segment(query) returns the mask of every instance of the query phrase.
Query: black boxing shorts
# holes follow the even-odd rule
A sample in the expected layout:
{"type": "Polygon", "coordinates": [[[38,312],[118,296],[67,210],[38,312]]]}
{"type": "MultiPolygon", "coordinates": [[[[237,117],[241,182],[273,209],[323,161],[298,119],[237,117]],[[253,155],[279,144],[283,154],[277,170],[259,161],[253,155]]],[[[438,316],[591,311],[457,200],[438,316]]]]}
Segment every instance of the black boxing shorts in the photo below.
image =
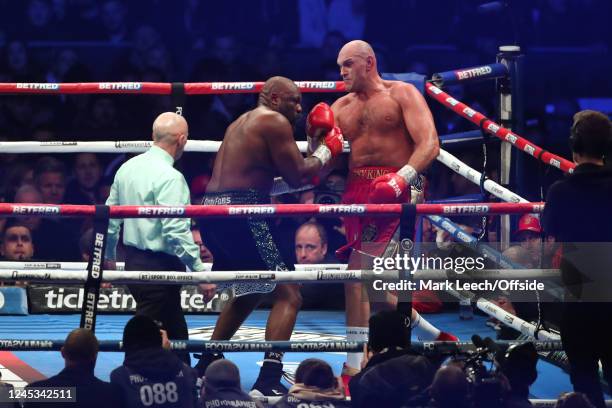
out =
{"type": "MultiPolygon", "coordinates": [[[[283,259],[272,236],[272,226],[268,218],[235,218],[230,216],[222,218],[199,218],[199,227],[203,242],[213,255],[213,262],[212,271],[285,271],[289,269],[283,259]]],[[[202,201],[202,205],[233,205],[270,204],[270,195],[254,190],[240,190],[210,193],[205,194],[202,201]]],[[[253,282],[251,283],[237,283],[219,284],[217,289],[221,290],[232,286],[235,297],[253,293],[269,293],[275,289],[276,284],[263,282],[253,282]]]]}

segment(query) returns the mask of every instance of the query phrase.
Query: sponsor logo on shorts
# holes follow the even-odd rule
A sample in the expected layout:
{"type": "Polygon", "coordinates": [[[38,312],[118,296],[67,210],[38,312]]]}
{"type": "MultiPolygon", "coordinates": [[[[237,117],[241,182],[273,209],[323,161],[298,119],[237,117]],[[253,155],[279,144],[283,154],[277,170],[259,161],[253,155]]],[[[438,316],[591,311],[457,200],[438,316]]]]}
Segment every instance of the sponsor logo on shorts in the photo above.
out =
{"type": "Polygon", "coordinates": [[[515,144],[518,139],[517,136],[511,133],[509,133],[505,136],[505,140],[513,144],[515,144]]]}
{"type": "Polygon", "coordinates": [[[443,213],[448,214],[460,214],[481,213],[485,213],[489,212],[489,206],[485,205],[460,205],[455,206],[443,206],[443,213]]]}
{"type": "Polygon", "coordinates": [[[59,90],[60,86],[59,84],[53,83],[16,83],[16,88],[19,89],[43,90],[59,90]]]}
{"type": "Polygon", "coordinates": [[[312,82],[306,81],[300,81],[295,83],[299,88],[312,89],[336,89],[336,83],[332,81],[321,81],[317,82],[313,81],[312,82]]]}
{"type": "Polygon", "coordinates": [[[16,214],[60,214],[60,206],[47,206],[25,205],[14,205],[13,208],[13,213],[16,214]]]}
{"type": "Polygon", "coordinates": [[[214,82],[210,84],[212,90],[250,90],[255,88],[255,83],[251,82],[236,82],[232,83],[220,82],[214,82]]]}
{"type": "Polygon", "coordinates": [[[365,213],[365,206],[361,205],[356,205],[352,204],[350,205],[327,205],[319,207],[319,212],[322,213],[350,214],[361,213],[365,213]]]}
{"type": "Polygon", "coordinates": [[[163,208],[155,207],[138,207],[138,215],[171,215],[175,216],[178,215],[182,215],[186,212],[184,207],[161,207],[163,208]]]}
{"type": "Polygon", "coordinates": [[[231,204],[231,200],[230,197],[224,196],[226,197],[205,197],[202,204],[205,205],[227,205],[231,204]]]}
{"type": "Polygon", "coordinates": [[[455,71],[455,74],[458,80],[464,80],[483,76],[492,73],[492,68],[489,66],[480,67],[463,70],[455,71]]]}
{"type": "Polygon", "coordinates": [[[269,206],[253,207],[244,206],[242,207],[229,207],[229,215],[243,215],[256,214],[254,215],[261,214],[274,214],[277,208],[269,206]]]}
{"type": "Polygon", "coordinates": [[[116,82],[114,83],[99,83],[99,89],[104,90],[142,90],[142,83],[138,82],[116,82]]]}

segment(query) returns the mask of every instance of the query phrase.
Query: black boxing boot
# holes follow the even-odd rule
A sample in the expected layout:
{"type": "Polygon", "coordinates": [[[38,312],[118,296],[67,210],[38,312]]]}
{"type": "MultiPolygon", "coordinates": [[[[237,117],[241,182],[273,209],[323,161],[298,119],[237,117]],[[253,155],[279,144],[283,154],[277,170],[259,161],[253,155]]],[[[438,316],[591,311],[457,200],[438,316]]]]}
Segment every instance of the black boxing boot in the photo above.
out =
{"type": "Polygon", "coordinates": [[[283,368],[282,359],[283,353],[266,352],[263,364],[257,379],[254,384],[250,393],[253,396],[281,396],[288,393],[288,389],[280,382],[283,375],[283,368]]]}

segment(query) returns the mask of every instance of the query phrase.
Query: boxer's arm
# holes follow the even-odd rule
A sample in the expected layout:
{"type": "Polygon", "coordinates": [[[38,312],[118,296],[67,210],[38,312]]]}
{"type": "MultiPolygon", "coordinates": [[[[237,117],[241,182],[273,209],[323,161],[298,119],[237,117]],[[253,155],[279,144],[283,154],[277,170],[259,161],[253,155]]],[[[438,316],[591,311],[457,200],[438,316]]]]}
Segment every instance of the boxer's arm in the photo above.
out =
{"type": "Polygon", "coordinates": [[[439,155],[439,141],[432,115],[423,96],[413,85],[407,84],[402,84],[393,89],[392,94],[394,98],[400,105],[405,125],[415,146],[415,150],[406,164],[415,169],[418,173],[422,172],[429,167],[432,162],[439,155]]]}
{"type": "Polygon", "coordinates": [[[322,166],[321,161],[315,157],[310,157],[304,158],[298,148],[293,135],[293,129],[287,120],[279,115],[275,115],[263,125],[261,131],[269,150],[273,165],[290,187],[295,188],[307,183],[311,182],[312,178],[317,175],[322,166]]]}
{"type": "MultiPolygon", "coordinates": [[[[107,233],[107,244],[106,248],[105,257],[108,261],[114,261],[116,258],[116,247],[118,242],[120,229],[123,222],[123,219],[110,218],[107,233]]],[[[111,187],[109,196],[105,204],[108,206],[119,205],[118,193],[117,188],[117,182],[116,178],[111,187]]]]}

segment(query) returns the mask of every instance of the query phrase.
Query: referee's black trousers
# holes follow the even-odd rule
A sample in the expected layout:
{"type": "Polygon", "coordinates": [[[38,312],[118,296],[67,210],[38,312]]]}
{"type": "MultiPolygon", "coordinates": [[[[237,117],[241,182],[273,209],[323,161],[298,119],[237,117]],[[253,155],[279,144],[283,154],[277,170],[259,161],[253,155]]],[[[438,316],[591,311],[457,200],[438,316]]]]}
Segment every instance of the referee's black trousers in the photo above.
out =
{"type": "MultiPolygon", "coordinates": [[[[148,316],[162,324],[170,340],[188,340],[188,329],[181,305],[180,293],[181,285],[167,285],[141,284],[139,285],[127,285],[137,304],[136,313],[148,316]]],[[[178,257],[164,253],[138,249],[130,246],[126,246],[125,271],[185,271],[185,266],[178,257]]],[[[190,357],[188,352],[175,352],[181,359],[190,365],[190,357]]]]}

